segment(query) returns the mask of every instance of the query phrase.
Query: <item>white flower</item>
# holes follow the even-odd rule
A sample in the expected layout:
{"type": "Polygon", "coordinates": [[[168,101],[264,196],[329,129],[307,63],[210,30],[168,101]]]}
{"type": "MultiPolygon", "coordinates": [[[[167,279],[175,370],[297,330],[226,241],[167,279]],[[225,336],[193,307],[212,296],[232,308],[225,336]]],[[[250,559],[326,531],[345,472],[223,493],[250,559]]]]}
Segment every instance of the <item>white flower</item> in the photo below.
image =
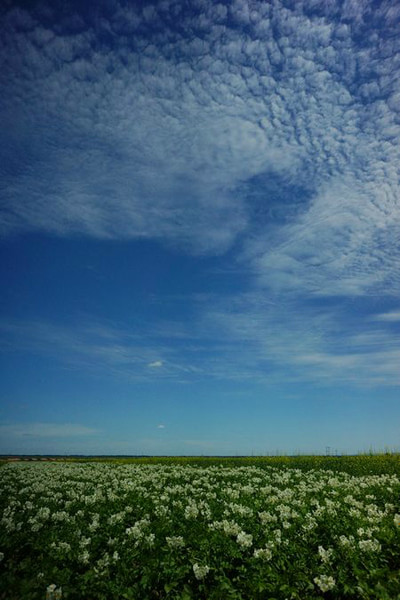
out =
{"type": "Polygon", "coordinates": [[[254,556],[255,558],[259,558],[265,560],[270,560],[272,557],[272,553],[270,549],[268,548],[264,548],[260,549],[255,549],[254,552],[254,556]]]}
{"type": "Polygon", "coordinates": [[[174,536],[168,537],[167,535],[166,539],[167,543],[170,548],[174,548],[179,549],[177,548],[182,548],[186,545],[182,536],[174,536]]]}
{"type": "Polygon", "coordinates": [[[93,532],[97,530],[99,526],[98,515],[94,517],[92,521],[89,525],[89,529],[92,533],[93,532]]]}
{"type": "MultiPolygon", "coordinates": [[[[70,518],[67,512],[63,511],[57,511],[51,515],[51,519],[56,522],[59,522],[68,521],[70,518]]],[[[47,517],[41,517],[44,518],[49,518],[47,517]]]]}
{"type": "Polygon", "coordinates": [[[67,542],[60,541],[58,544],[58,546],[57,550],[61,552],[65,551],[63,552],[69,553],[71,550],[71,545],[67,542]]]}
{"type": "Polygon", "coordinates": [[[400,514],[395,514],[393,519],[394,521],[395,526],[400,527],[400,514]]]}
{"type": "Polygon", "coordinates": [[[314,581],[318,586],[321,590],[323,592],[329,591],[335,587],[335,581],[333,577],[325,575],[322,575],[314,578],[314,581]]]}
{"type": "Polygon", "coordinates": [[[223,530],[226,535],[237,535],[241,530],[240,526],[236,522],[225,520],[219,521],[215,521],[209,524],[209,529],[214,530],[223,530]]]}
{"type": "Polygon", "coordinates": [[[253,538],[251,534],[246,534],[246,533],[242,531],[240,532],[239,532],[236,539],[238,544],[241,546],[246,548],[251,546],[253,541],[253,538]]]}
{"type": "Polygon", "coordinates": [[[40,508],[36,516],[41,519],[46,520],[50,518],[50,509],[47,507],[44,507],[40,508]]]}
{"type": "Polygon", "coordinates": [[[79,558],[80,562],[81,562],[84,564],[88,564],[89,562],[90,555],[88,551],[86,549],[84,552],[80,554],[78,558],[79,558]]]}
{"type": "Polygon", "coordinates": [[[104,572],[105,570],[109,565],[109,556],[106,552],[103,558],[102,558],[97,561],[96,566],[94,570],[97,572],[104,572]]]}
{"type": "Polygon", "coordinates": [[[318,547],[318,552],[322,562],[325,563],[329,563],[332,555],[333,551],[332,549],[325,550],[322,545],[318,547]]]}
{"type": "Polygon", "coordinates": [[[200,566],[196,562],[193,566],[194,576],[195,574],[196,579],[200,580],[204,579],[207,575],[210,569],[207,565],[200,566]]]}
{"type": "Polygon", "coordinates": [[[260,519],[263,524],[270,522],[277,522],[277,516],[272,514],[269,512],[263,511],[265,512],[259,512],[258,515],[260,519]]]}
{"type": "Polygon", "coordinates": [[[50,593],[54,592],[57,586],[55,585],[57,584],[51,584],[47,587],[46,592],[50,593]]]}
{"type": "Polygon", "coordinates": [[[339,544],[343,547],[354,547],[355,543],[354,536],[350,535],[349,538],[344,535],[341,535],[339,538],[339,544]]]}
{"type": "Polygon", "coordinates": [[[189,503],[185,508],[184,514],[186,519],[195,518],[198,516],[199,512],[198,508],[197,508],[196,504],[192,503],[189,503]]]}
{"type": "Polygon", "coordinates": [[[281,537],[281,530],[279,529],[275,529],[273,533],[274,533],[275,538],[275,542],[278,544],[280,544],[282,540],[281,537]]]}
{"type": "Polygon", "coordinates": [[[315,518],[314,518],[309,514],[307,514],[305,518],[305,524],[302,526],[303,530],[307,531],[311,531],[316,528],[317,524],[317,522],[315,518]]]}
{"type": "Polygon", "coordinates": [[[153,547],[155,542],[155,535],[154,533],[150,533],[146,536],[145,541],[145,542],[149,548],[153,547]]]}
{"type": "Polygon", "coordinates": [[[144,536],[145,534],[145,530],[148,526],[150,522],[147,518],[145,518],[133,523],[135,524],[131,527],[126,528],[126,534],[133,537],[133,538],[137,540],[141,540],[144,536]]]}
{"type": "Polygon", "coordinates": [[[380,551],[381,547],[381,544],[376,540],[372,538],[373,539],[361,540],[358,543],[358,545],[361,550],[366,552],[371,551],[371,552],[380,551]]]}

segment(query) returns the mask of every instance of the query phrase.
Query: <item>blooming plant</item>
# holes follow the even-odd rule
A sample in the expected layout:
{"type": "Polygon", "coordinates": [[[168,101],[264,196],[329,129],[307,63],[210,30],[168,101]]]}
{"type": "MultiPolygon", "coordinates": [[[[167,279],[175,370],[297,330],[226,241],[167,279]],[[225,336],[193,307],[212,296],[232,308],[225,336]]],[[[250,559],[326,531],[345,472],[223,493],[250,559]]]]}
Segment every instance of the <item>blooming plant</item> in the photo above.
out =
{"type": "Polygon", "coordinates": [[[47,600],[147,600],[152,598],[178,600],[305,600],[362,600],[367,599],[400,600],[400,479],[396,473],[357,474],[314,468],[273,467],[256,461],[244,466],[194,466],[177,460],[175,464],[67,463],[10,463],[0,468],[0,599],[47,600]]]}

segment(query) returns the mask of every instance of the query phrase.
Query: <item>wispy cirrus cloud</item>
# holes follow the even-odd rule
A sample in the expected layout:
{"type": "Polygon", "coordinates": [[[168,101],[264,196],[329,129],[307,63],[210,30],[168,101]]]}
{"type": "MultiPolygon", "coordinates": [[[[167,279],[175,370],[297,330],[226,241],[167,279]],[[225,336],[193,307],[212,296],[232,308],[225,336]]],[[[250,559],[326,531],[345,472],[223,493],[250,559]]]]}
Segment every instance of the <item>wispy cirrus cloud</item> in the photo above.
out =
{"type": "Polygon", "coordinates": [[[392,310],[394,311],[390,311],[383,313],[378,314],[373,317],[374,320],[379,321],[391,323],[400,322],[400,311],[398,310],[392,310]]]}
{"type": "Polygon", "coordinates": [[[105,324],[90,325],[81,323],[57,325],[50,322],[11,321],[0,323],[0,331],[5,342],[2,347],[9,352],[32,353],[38,356],[50,357],[66,368],[118,379],[151,383],[158,381],[189,383],[201,381],[236,381],[269,384],[301,382],[325,386],[348,384],[359,387],[372,386],[395,386],[400,384],[398,334],[392,326],[394,321],[381,318],[384,313],[372,314],[350,312],[337,298],[328,306],[315,300],[307,304],[303,299],[286,299],[286,303],[274,302],[260,290],[223,298],[216,295],[205,299],[197,298],[196,319],[180,321],[178,337],[171,335],[176,319],[166,328],[165,321],[146,323],[142,331],[105,324]]]}
{"type": "MultiPolygon", "coordinates": [[[[156,324],[134,331],[105,323],[84,323],[78,322],[62,324],[41,320],[32,320],[0,319],[0,332],[3,342],[2,348],[5,353],[31,353],[42,356],[49,356],[67,368],[86,371],[93,374],[99,373],[139,381],[153,381],[155,376],[167,379],[187,378],[203,370],[190,360],[197,351],[188,352],[189,356],[185,359],[180,347],[176,349],[169,333],[167,338],[162,327],[159,332],[156,324]],[[168,358],[162,360],[158,358],[160,354],[168,358]]],[[[189,339],[188,346],[193,342],[192,333],[188,332],[189,339]]]]}
{"type": "Polygon", "coordinates": [[[356,182],[337,181],[324,186],[313,199],[308,210],[293,222],[285,225],[275,232],[271,241],[261,236],[247,248],[245,260],[250,260],[259,284],[276,292],[301,293],[322,296],[357,296],[382,291],[393,294],[400,284],[399,275],[395,265],[397,260],[396,239],[399,232],[396,223],[398,207],[388,213],[382,205],[376,205],[371,194],[356,182]]]}
{"type": "Polygon", "coordinates": [[[398,365],[400,357],[398,342],[398,332],[377,325],[363,312],[350,314],[337,300],[328,307],[314,302],[307,305],[303,300],[287,300],[284,304],[274,303],[259,291],[238,297],[227,305],[220,301],[210,311],[205,313],[202,328],[214,331],[215,339],[224,339],[225,349],[220,355],[220,364],[225,363],[226,373],[231,372],[231,376],[245,377],[246,371],[250,378],[266,383],[295,382],[307,382],[321,386],[344,385],[353,385],[357,387],[380,386],[397,386],[400,382],[398,365]]]}

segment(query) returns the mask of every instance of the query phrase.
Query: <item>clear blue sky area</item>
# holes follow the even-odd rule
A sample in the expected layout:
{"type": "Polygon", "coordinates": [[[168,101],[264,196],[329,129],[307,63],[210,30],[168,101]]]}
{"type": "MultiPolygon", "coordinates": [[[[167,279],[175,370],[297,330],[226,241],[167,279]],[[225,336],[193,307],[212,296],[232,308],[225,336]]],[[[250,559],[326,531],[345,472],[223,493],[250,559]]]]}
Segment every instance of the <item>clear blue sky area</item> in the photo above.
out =
{"type": "Polygon", "coordinates": [[[400,448],[400,3],[391,1],[237,1],[226,3],[207,0],[127,2],[114,0],[92,3],[55,1],[21,2],[7,0],[0,7],[0,284],[1,385],[0,392],[0,453],[103,454],[215,454],[325,453],[327,446],[338,453],[400,448]]]}

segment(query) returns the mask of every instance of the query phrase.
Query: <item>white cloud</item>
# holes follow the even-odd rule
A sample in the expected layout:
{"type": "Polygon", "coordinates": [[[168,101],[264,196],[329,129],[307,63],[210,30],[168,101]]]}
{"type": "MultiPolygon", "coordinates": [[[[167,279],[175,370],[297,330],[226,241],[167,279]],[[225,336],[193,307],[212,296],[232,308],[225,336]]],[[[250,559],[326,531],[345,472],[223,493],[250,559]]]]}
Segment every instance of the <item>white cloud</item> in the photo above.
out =
{"type": "Polygon", "coordinates": [[[196,319],[168,324],[163,321],[144,324],[143,331],[112,327],[108,324],[81,324],[58,326],[49,322],[15,322],[0,323],[3,341],[3,350],[56,357],[60,364],[74,370],[81,370],[90,375],[147,383],[152,383],[157,379],[185,383],[208,380],[235,381],[269,384],[304,382],[326,385],[340,382],[358,386],[375,385],[393,386],[400,384],[398,334],[394,329],[396,311],[381,314],[392,318],[368,318],[362,310],[358,313],[353,307],[350,316],[340,297],[326,305],[324,301],[304,302],[304,298],[294,299],[290,296],[282,299],[282,294],[272,295],[259,290],[246,293],[222,297],[206,295],[192,299],[196,319]],[[166,361],[153,360],[161,351],[166,361]],[[148,368],[150,364],[163,362],[162,366],[148,368]],[[172,332],[178,326],[179,331],[176,339],[172,332]]]}
{"type": "MultiPolygon", "coordinates": [[[[274,237],[273,242],[256,240],[252,264],[262,286],[270,287],[276,291],[288,291],[320,295],[359,295],[374,290],[384,289],[388,291],[395,288],[400,282],[400,277],[395,267],[396,243],[399,228],[394,225],[394,210],[389,210],[385,202],[375,203],[373,195],[367,188],[362,192],[358,183],[342,181],[332,181],[329,186],[325,184],[312,200],[308,209],[293,222],[281,227],[274,237]]],[[[246,252],[251,252],[251,246],[246,252]]]]}
{"type": "MultiPolygon", "coordinates": [[[[85,320],[81,323],[59,324],[47,321],[32,321],[5,319],[0,321],[0,330],[3,339],[2,350],[9,352],[28,352],[37,355],[56,357],[61,363],[74,370],[83,369],[89,373],[100,373],[141,381],[154,381],[155,376],[167,379],[194,375],[199,370],[174,347],[174,331],[178,325],[175,321],[165,329],[165,323],[143,324],[142,330],[136,329],[132,333],[129,329],[85,320]],[[155,358],[161,354],[168,357],[166,362],[155,358]]],[[[192,343],[192,334],[183,322],[180,327],[186,332],[188,346],[192,343]]]]}
{"type": "Polygon", "coordinates": [[[152,362],[148,364],[148,367],[153,368],[159,368],[163,366],[163,361],[158,360],[153,362],[152,362]]]}
{"type": "Polygon", "coordinates": [[[164,424],[161,424],[157,425],[157,428],[160,429],[164,429],[165,427],[165,425],[164,424]]]}
{"type": "MultiPolygon", "coordinates": [[[[255,232],[263,249],[253,264],[262,279],[273,262],[286,264],[307,246],[310,259],[306,266],[275,268],[274,284],[297,287],[303,280],[307,291],[342,289],[344,293],[361,293],[370,286],[396,283],[391,257],[399,231],[394,225],[399,215],[397,166],[399,161],[400,133],[395,99],[400,92],[395,76],[397,42],[384,39],[384,27],[396,27],[395,8],[383,4],[372,11],[369,3],[296,4],[296,9],[243,2],[228,7],[210,2],[202,2],[200,15],[168,3],[124,7],[118,3],[100,26],[114,32],[113,45],[96,49],[94,29],[72,21],[53,29],[38,13],[14,10],[4,17],[7,31],[1,50],[11,68],[3,71],[3,148],[7,148],[2,173],[6,210],[2,219],[3,233],[35,229],[66,235],[76,231],[96,237],[153,238],[183,245],[193,253],[218,253],[226,251],[240,235],[253,235],[255,207],[239,194],[243,182],[263,173],[308,185],[313,198],[294,222],[275,232],[273,219],[264,221],[265,233],[255,232]],[[368,43],[359,48],[353,38],[366,18],[381,23],[382,35],[371,26],[368,43]],[[319,244],[323,243],[323,267],[316,273],[310,263],[319,257],[319,244]],[[390,249],[382,251],[380,241],[387,236],[390,249]],[[177,10],[181,29],[176,31],[177,10]],[[342,260],[331,260],[339,251],[342,260]],[[344,14],[349,24],[339,23],[344,14]],[[344,210],[339,220],[338,206],[344,210]]],[[[268,194],[261,203],[268,207],[268,194]]]]}
{"type": "Polygon", "coordinates": [[[311,382],[318,385],[393,386],[400,385],[398,332],[380,328],[368,322],[363,313],[351,312],[351,319],[338,298],[330,307],[305,303],[303,299],[298,300],[288,299],[282,304],[278,298],[275,304],[258,291],[229,300],[229,305],[220,300],[204,317],[201,327],[204,331],[213,331],[215,339],[224,340],[224,346],[219,348],[219,360],[214,365],[214,376],[220,377],[246,379],[267,383],[311,382]]]}
{"type": "MultiPolygon", "coordinates": [[[[235,307],[211,299],[203,301],[201,325],[179,324],[183,351],[176,351],[167,335],[132,337],[118,330],[109,333],[28,323],[3,324],[7,344],[42,351],[58,349],[67,361],[144,379],[159,377],[194,377],[265,378],[268,365],[275,365],[277,380],[289,364],[292,377],[398,382],[397,357],[392,335],[373,328],[362,342],[355,327],[346,322],[338,304],[321,316],[303,306],[305,300],[331,297],[331,302],[350,296],[356,300],[368,294],[398,296],[400,215],[398,168],[400,162],[399,85],[398,72],[400,8],[387,1],[373,7],[370,2],[295,2],[293,10],[282,3],[251,3],[241,0],[227,6],[205,0],[197,1],[198,13],[186,10],[184,3],[150,3],[144,8],[115,2],[108,18],[97,25],[113,32],[113,45],[96,46],[95,29],[77,21],[53,28],[36,13],[14,9],[6,15],[1,51],[7,68],[0,71],[3,154],[0,163],[5,210],[0,225],[4,234],[36,229],[64,235],[78,232],[101,238],[152,238],[179,245],[196,254],[222,254],[240,240],[240,267],[254,275],[253,292],[230,301],[235,307]]],[[[395,324],[400,313],[395,311],[379,314],[370,322],[395,324]]]]}
{"type": "Polygon", "coordinates": [[[391,323],[392,322],[400,322],[400,311],[393,310],[395,311],[391,311],[384,313],[378,314],[373,317],[372,316],[373,320],[387,322],[391,323]]]}

